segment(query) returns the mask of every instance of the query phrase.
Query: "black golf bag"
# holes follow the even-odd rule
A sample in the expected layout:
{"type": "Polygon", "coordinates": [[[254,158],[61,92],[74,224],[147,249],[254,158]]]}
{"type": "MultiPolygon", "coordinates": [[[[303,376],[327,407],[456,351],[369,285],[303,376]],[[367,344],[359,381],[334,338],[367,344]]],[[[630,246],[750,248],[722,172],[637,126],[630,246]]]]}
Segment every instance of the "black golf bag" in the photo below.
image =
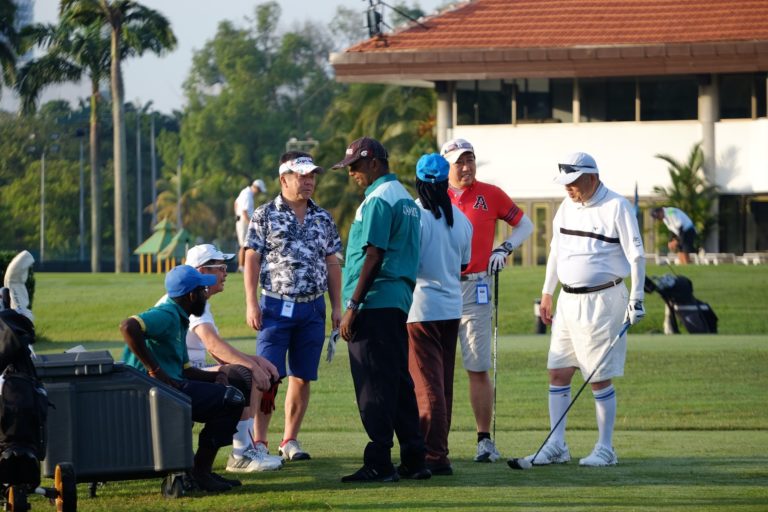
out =
{"type": "Polygon", "coordinates": [[[29,319],[12,309],[4,309],[0,308],[0,484],[13,485],[25,485],[34,488],[40,485],[40,462],[46,455],[46,427],[47,409],[49,405],[46,390],[37,376],[30,352],[30,346],[35,340],[34,325],[29,319]]]}
{"type": "Polygon", "coordinates": [[[692,282],[687,277],[669,274],[659,277],[646,277],[644,289],[648,293],[658,292],[666,304],[664,329],[666,334],[679,334],[678,320],[690,334],[717,333],[717,326],[718,318],[709,304],[694,298],[692,282]]]}

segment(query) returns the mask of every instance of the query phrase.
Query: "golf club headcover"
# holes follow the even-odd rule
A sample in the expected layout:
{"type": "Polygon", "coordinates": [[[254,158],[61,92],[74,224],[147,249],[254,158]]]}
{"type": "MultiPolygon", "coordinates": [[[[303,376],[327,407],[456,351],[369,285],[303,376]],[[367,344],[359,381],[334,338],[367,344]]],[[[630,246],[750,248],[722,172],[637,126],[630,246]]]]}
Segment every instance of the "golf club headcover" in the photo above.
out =
{"type": "Polygon", "coordinates": [[[17,254],[9,264],[6,270],[3,285],[9,289],[10,299],[10,308],[27,317],[30,321],[34,321],[34,317],[29,307],[29,297],[26,285],[30,267],[34,264],[34,258],[28,251],[24,250],[17,254]]]}
{"type": "Polygon", "coordinates": [[[645,316],[645,312],[642,300],[630,300],[629,304],[628,304],[625,318],[625,322],[628,321],[632,325],[636,324],[645,316]]]}
{"type": "Polygon", "coordinates": [[[338,340],[339,336],[339,330],[334,328],[329,335],[328,340],[326,357],[326,361],[330,363],[333,359],[335,355],[336,348],[336,344],[338,340]]]}
{"type": "Polygon", "coordinates": [[[275,409],[275,401],[279,384],[282,382],[279,378],[277,381],[273,382],[269,390],[263,392],[260,407],[261,412],[266,415],[270,415],[275,409]]]}
{"type": "Polygon", "coordinates": [[[244,395],[240,390],[233,386],[227,385],[225,391],[223,398],[223,404],[229,406],[242,407],[246,405],[246,401],[244,395]]]}
{"type": "Polygon", "coordinates": [[[250,403],[250,397],[253,375],[247,367],[237,364],[226,364],[219,367],[219,372],[225,374],[228,380],[228,384],[235,387],[241,391],[245,397],[246,402],[250,403]]]}

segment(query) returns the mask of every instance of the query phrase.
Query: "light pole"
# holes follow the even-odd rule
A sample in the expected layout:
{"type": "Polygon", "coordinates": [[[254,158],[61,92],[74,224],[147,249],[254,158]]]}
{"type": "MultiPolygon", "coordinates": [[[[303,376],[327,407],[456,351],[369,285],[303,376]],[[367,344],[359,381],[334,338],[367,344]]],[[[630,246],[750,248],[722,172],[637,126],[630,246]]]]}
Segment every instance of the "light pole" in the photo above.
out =
{"type": "Polygon", "coordinates": [[[183,162],[183,154],[180,154],[178,159],[177,166],[177,225],[179,230],[183,229],[182,218],[182,195],[181,174],[183,162]]]}
{"type": "Polygon", "coordinates": [[[156,185],[157,177],[156,157],[155,146],[155,115],[151,113],[150,136],[151,174],[151,186],[152,208],[151,228],[154,228],[157,222],[157,205],[156,207],[157,195],[156,185]]]}
{"type": "MultiPolygon", "coordinates": [[[[40,235],[40,245],[39,262],[43,265],[45,258],[45,182],[46,146],[47,141],[43,138],[40,161],[41,166],[40,181],[40,235]]],[[[55,153],[58,149],[58,145],[54,143],[50,147],[50,152],[55,153]]],[[[49,136],[52,141],[56,141],[59,137],[58,133],[54,133],[49,136]]],[[[37,136],[31,133],[30,139],[33,144],[37,136]]],[[[28,151],[34,152],[36,148],[33,145],[28,151]]]]}
{"type": "Polygon", "coordinates": [[[142,243],[143,239],[142,220],[142,172],[141,149],[141,124],[140,126],[141,116],[140,103],[137,99],[136,104],[136,158],[137,180],[137,246],[142,243]]]}
{"type": "Polygon", "coordinates": [[[85,131],[81,128],[77,128],[75,134],[79,141],[79,156],[80,160],[79,179],[79,261],[85,261],[85,236],[84,201],[85,194],[84,179],[84,141],[85,131]]]}

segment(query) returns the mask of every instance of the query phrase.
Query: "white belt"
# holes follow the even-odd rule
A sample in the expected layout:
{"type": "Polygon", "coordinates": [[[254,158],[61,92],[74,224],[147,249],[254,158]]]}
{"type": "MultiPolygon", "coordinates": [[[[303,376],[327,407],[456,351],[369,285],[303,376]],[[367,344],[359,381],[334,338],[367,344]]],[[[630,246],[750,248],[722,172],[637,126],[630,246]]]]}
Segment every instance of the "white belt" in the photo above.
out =
{"type": "Polygon", "coordinates": [[[311,302],[324,295],[324,291],[316,294],[301,296],[291,296],[279,294],[268,290],[262,289],[262,295],[273,298],[286,301],[301,303],[311,302]]]}
{"type": "Polygon", "coordinates": [[[478,273],[473,273],[462,275],[461,274],[460,280],[463,281],[474,281],[483,279],[488,274],[485,272],[476,272],[478,273]]]}

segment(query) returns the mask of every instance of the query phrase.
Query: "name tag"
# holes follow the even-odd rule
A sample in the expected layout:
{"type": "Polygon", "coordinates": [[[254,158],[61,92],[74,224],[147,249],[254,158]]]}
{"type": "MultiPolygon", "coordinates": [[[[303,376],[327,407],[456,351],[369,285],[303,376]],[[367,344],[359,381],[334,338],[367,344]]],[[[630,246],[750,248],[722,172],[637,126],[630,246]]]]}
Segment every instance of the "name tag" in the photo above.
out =
{"type": "Polygon", "coordinates": [[[478,283],[476,290],[476,300],[477,304],[489,304],[489,288],[488,284],[484,283],[478,283]]]}
{"type": "Polygon", "coordinates": [[[282,304],[281,316],[284,317],[288,318],[292,318],[295,303],[291,301],[284,300],[282,304]]]}

